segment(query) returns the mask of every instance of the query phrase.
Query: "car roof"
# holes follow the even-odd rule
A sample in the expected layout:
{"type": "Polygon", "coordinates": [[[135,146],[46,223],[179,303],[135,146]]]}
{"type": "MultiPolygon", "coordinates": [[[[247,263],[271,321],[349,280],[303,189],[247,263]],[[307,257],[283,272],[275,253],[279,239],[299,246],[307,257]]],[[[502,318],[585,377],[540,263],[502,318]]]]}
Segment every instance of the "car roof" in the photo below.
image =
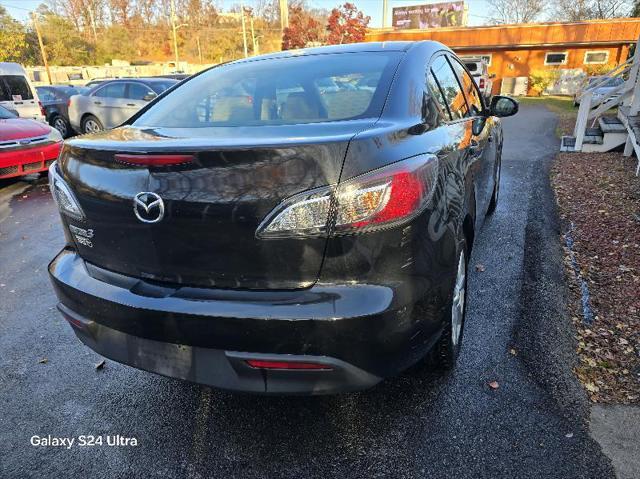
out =
{"type": "Polygon", "coordinates": [[[0,75],[22,75],[26,76],[26,73],[24,69],[20,64],[12,62],[0,62],[0,75]]]}
{"type": "Polygon", "coordinates": [[[391,51],[404,52],[408,50],[417,43],[430,43],[437,44],[437,42],[389,41],[385,42],[368,42],[312,47],[301,49],[289,50],[273,53],[237,60],[230,63],[242,63],[246,62],[270,59],[287,58],[302,56],[326,54],[351,53],[364,52],[380,52],[391,51]]]}

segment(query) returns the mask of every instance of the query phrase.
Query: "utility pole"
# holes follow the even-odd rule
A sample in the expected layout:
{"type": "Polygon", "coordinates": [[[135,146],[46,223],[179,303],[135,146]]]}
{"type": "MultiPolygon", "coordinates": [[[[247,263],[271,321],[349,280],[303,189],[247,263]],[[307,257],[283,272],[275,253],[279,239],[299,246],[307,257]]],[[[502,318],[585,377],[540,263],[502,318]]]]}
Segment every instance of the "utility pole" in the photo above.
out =
{"type": "Polygon", "coordinates": [[[288,0],[279,0],[280,12],[281,28],[281,32],[283,36],[284,34],[284,29],[289,27],[288,12],[288,0]]]}
{"type": "Polygon", "coordinates": [[[36,31],[40,49],[44,65],[47,73],[49,85],[53,84],[52,83],[52,79],[50,70],[48,64],[46,53],[44,47],[40,30],[36,15],[33,11],[31,14],[33,23],[36,31]]]}
{"type": "Polygon", "coordinates": [[[92,7],[90,6],[89,5],[88,10],[89,14],[93,33],[94,41],[95,44],[97,44],[97,32],[96,27],[95,20],[92,7]]]}
{"type": "Polygon", "coordinates": [[[385,28],[388,26],[388,0],[383,0],[383,6],[382,27],[385,28]]]}
{"type": "Polygon", "coordinates": [[[202,53],[201,48],[199,35],[198,37],[197,35],[196,40],[200,64],[204,63],[203,62],[202,57],[202,53]]]}
{"type": "Polygon", "coordinates": [[[254,29],[254,23],[253,12],[251,12],[250,21],[250,26],[252,41],[252,53],[255,57],[256,53],[256,39],[254,29]]]}
{"type": "Polygon", "coordinates": [[[247,35],[246,36],[245,14],[243,3],[244,2],[240,2],[241,14],[241,20],[243,37],[244,53],[244,57],[247,58],[248,56],[247,35]]]}
{"type": "Polygon", "coordinates": [[[177,29],[175,19],[175,0],[170,0],[171,18],[172,29],[173,37],[173,41],[175,57],[175,67],[176,71],[179,71],[179,58],[177,40],[177,29]]]}

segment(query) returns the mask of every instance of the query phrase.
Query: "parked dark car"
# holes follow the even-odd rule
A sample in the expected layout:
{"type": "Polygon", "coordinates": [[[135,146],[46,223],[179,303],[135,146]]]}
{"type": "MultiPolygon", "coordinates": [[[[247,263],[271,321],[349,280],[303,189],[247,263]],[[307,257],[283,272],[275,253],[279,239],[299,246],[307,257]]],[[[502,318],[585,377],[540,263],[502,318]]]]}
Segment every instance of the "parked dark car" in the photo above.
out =
{"type": "Polygon", "coordinates": [[[101,82],[89,90],[86,94],[73,96],[69,104],[69,117],[72,128],[76,131],[82,133],[92,133],[119,126],[142,108],[150,101],[166,90],[177,84],[177,80],[165,78],[130,78],[126,79],[110,80],[101,82]]]}
{"type": "Polygon", "coordinates": [[[499,116],[513,115],[518,107],[514,100],[496,95],[487,108],[472,78],[451,50],[436,42],[388,42],[344,45],[281,53],[232,62],[191,77],[141,110],[118,129],[68,140],[57,164],[50,169],[51,189],[60,208],[67,244],[48,267],[62,313],[82,341],[101,355],[145,370],[228,389],[265,393],[325,394],[367,388],[429,357],[445,367],[452,367],[460,350],[465,309],[468,256],[486,213],[497,208],[503,136],[499,116]],[[320,92],[327,79],[338,88],[320,92]]]}
{"type": "Polygon", "coordinates": [[[45,113],[46,121],[60,132],[64,139],[73,134],[69,120],[68,108],[71,96],[84,94],[89,91],[89,88],[80,86],[58,85],[53,86],[46,86],[36,87],[37,93],[45,113]]]}

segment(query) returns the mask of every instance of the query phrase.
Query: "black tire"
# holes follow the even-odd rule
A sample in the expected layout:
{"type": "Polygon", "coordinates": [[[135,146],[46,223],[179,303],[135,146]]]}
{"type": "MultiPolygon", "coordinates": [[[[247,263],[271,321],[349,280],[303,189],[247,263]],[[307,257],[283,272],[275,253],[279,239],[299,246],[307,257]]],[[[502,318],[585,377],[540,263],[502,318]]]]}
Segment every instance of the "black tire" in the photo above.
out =
{"type": "Polygon", "coordinates": [[[487,211],[487,215],[490,215],[496,210],[499,199],[499,193],[501,174],[501,151],[499,155],[498,165],[496,171],[494,187],[492,195],[487,211]]]}
{"type": "Polygon", "coordinates": [[[98,118],[93,115],[88,114],[82,119],[81,126],[82,132],[85,134],[93,133],[104,130],[104,127],[98,118]]]}
{"type": "Polygon", "coordinates": [[[458,260],[455,265],[456,271],[456,279],[454,282],[454,291],[448,305],[447,311],[448,311],[447,317],[442,334],[433,348],[430,355],[431,363],[437,368],[443,370],[450,370],[454,367],[459,354],[463,337],[467,298],[467,281],[468,253],[466,241],[463,241],[458,252],[458,260]],[[462,254],[464,277],[462,281],[464,288],[462,295],[462,310],[459,329],[456,333],[453,325],[454,321],[454,308],[456,285],[458,282],[458,273],[460,257],[462,254]]]}
{"type": "Polygon", "coordinates": [[[71,127],[69,123],[63,116],[59,115],[54,115],[50,121],[50,125],[56,129],[60,132],[63,138],[67,138],[71,133],[71,127]]]}

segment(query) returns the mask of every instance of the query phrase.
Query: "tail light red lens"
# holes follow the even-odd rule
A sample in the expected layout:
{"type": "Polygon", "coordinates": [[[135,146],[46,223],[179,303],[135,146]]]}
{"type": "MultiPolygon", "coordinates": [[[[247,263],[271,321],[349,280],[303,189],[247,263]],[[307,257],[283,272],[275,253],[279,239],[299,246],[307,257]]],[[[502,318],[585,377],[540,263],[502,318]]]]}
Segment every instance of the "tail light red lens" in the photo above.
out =
{"type": "Polygon", "coordinates": [[[194,155],[188,154],[116,154],[114,157],[116,161],[123,163],[140,166],[167,166],[183,164],[194,160],[194,155]]]}
{"type": "Polygon", "coordinates": [[[46,112],[44,107],[40,101],[38,101],[38,103],[40,110],[42,116],[46,117],[46,112]]]}
{"type": "Polygon", "coordinates": [[[485,80],[484,78],[480,78],[479,81],[479,87],[480,89],[484,89],[485,87],[485,80]]]}
{"type": "Polygon", "coordinates": [[[415,157],[395,163],[343,182],[336,187],[323,187],[298,194],[284,201],[267,216],[256,232],[258,238],[301,237],[361,233],[405,224],[426,209],[431,199],[437,171],[438,160],[434,155],[420,155],[415,157]]]}
{"type": "Polygon", "coordinates": [[[260,369],[285,370],[333,370],[331,366],[319,363],[303,362],[275,361],[261,360],[246,360],[246,363],[253,368],[260,369]]]}

